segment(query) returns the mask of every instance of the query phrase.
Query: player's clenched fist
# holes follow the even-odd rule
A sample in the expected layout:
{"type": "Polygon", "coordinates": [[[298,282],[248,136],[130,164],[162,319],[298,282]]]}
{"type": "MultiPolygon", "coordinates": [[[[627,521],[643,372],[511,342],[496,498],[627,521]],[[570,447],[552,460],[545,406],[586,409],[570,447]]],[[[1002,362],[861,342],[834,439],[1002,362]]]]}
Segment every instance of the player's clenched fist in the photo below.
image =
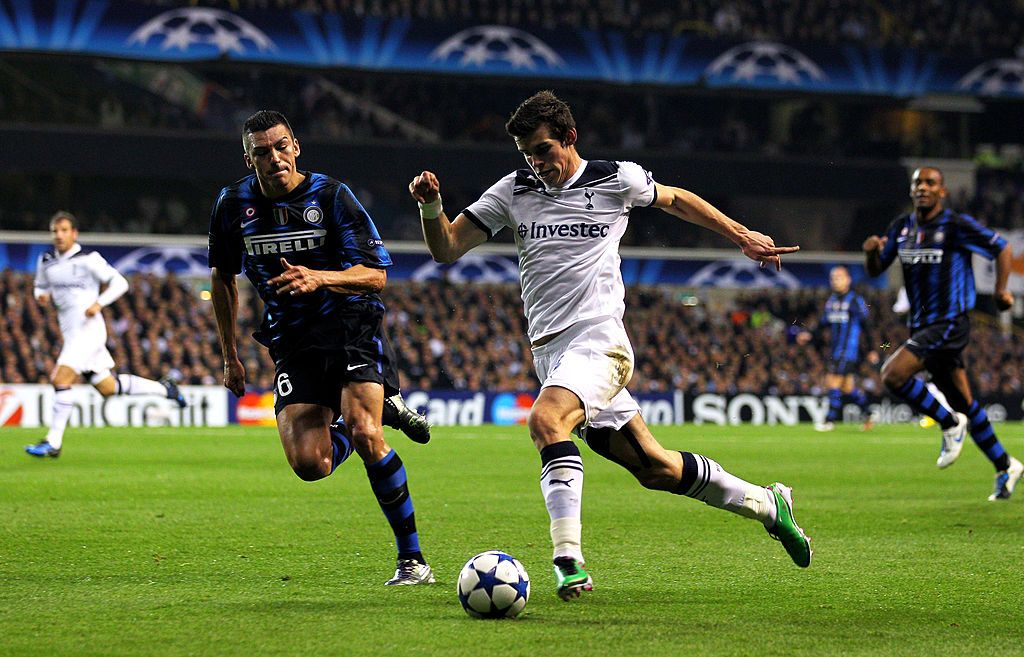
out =
{"type": "Polygon", "coordinates": [[[1014,295],[1010,291],[1005,290],[995,292],[995,300],[997,308],[1002,311],[1006,311],[1013,307],[1014,301],[1014,295]]]}
{"type": "Polygon", "coordinates": [[[876,235],[872,235],[867,238],[862,245],[862,249],[865,253],[869,253],[881,251],[884,247],[887,241],[888,237],[880,237],[876,235]]]}
{"type": "Polygon", "coordinates": [[[436,175],[429,171],[423,171],[421,174],[414,177],[409,186],[410,193],[417,202],[424,203],[430,203],[436,200],[440,191],[440,185],[436,175]]]}

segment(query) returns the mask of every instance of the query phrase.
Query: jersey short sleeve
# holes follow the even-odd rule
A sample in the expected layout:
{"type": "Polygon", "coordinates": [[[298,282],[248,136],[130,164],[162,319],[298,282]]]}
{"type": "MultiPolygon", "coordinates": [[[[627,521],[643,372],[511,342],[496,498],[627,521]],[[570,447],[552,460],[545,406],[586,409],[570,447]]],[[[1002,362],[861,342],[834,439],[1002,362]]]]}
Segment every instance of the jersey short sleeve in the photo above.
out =
{"type": "Polygon", "coordinates": [[[619,179],[623,186],[623,193],[627,209],[638,206],[647,207],[654,203],[657,196],[655,184],[651,173],[636,163],[628,161],[618,161],[619,171],[619,179]]]}
{"type": "Polygon", "coordinates": [[[869,309],[867,303],[863,297],[858,294],[855,298],[855,302],[853,305],[856,317],[862,322],[866,323],[869,317],[869,309]]]}
{"type": "Polygon", "coordinates": [[[44,256],[40,255],[37,259],[34,281],[34,295],[37,299],[42,294],[49,293],[50,286],[43,263],[44,256]]]}
{"type": "Polygon", "coordinates": [[[956,220],[957,230],[957,244],[990,260],[995,259],[1008,242],[998,234],[989,228],[982,225],[973,218],[967,215],[959,215],[956,220]]]}
{"type": "Polygon", "coordinates": [[[515,177],[514,173],[501,179],[484,192],[479,199],[464,210],[463,214],[475,225],[483,231],[491,238],[511,223],[510,213],[515,177]]]}
{"type": "Polygon", "coordinates": [[[228,272],[232,274],[240,274],[242,267],[242,246],[237,232],[232,230],[229,225],[231,217],[227,207],[227,189],[225,188],[219,195],[212,208],[208,240],[208,267],[216,268],[221,272],[228,272]]]}
{"type": "Polygon", "coordinates": [[[107,284],[115,277],[119,275],[117,271],[98,252],[92,251],[88,256],[86,262],[89,271],[96,281],[102,284],[107,284]]]}
{"type": "Polygon", "coordinates": [[[344,254],[344,260],[354,265],[359,264],[370,267],[383,269],[389,267],[393,264],[389,254],[370,216],[347,185],[339,184],[336,191],[334,204],[335,218],[340,237],[340,244],[344,254]]]}

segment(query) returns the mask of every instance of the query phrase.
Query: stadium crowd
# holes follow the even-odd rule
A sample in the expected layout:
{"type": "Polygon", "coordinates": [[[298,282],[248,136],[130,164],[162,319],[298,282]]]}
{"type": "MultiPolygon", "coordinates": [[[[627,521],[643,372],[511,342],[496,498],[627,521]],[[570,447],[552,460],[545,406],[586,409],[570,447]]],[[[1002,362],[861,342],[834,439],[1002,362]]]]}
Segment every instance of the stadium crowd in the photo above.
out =
{"type": "MultiPolygon", "coordinates": [[[[509,108],[537,88],[534,81],[445,78],[445,94],[436,94],[437,78],[271,67],[255,69],[228,63],[164,65],[77,58],[69,61],[18,55],[15,66],[0,66],[0,124],[20,129],[26,121],[130,135],[135,129],[210,140],[209,147],[223,149],[223,138],[235,139],[238,121],[271,97],[292,120],[302,140],[319,140],[328,150],[338,144],[367,150],[368,157],[387,157],[388,149],[417,142],[444,144],[445,149],[465,149],[468,154],[510,152],[504,124],[509,108]],[[196,93],[179,94],[174,102],[138,80],[171,76],[178,83],[195,87],[196,93]],[[202,97],[199,105],[181,100],[202,97]]],[[[717,158],[724,171],[732,161],[803,162],[807,157],[889,163],[900,157],[974,157],[973,143],[1003,144],[1021,140],[1014,121],[997,113],[969,117],[953,112],[914,111],[891,99],[852,103],[830,97],[785,98],[696,93],[692,90],[639,88],[575,83],[565,89],[581,123],[580,148],[598,158],[611,155],[644,163],[651,157],[717,158]],[[961,119],[971,128],[964,141],[961,119]]],[[[113,177],[104,172],[48,175],[13,171],[0,182],[0,226],[12,230],[39,230],[57,204],[73,211],[90,231],[202,234],[207,226],[210,203],[222,183],[191,177],[174,181],[113,177]]],[[[352,186],[389,239],[419,239],[417,223],[410,213],[404,185],[364,174],[358,166],[330,172],[352,186]]],[[[985,191],[987,201],[971,207],[983,221],[997,227],[1016,227],[1023,224],[1024,186],[1019,172],[985,191]]],[[[703,231],[658,230],[627,235],[625,245],[708,246],[703,231]]],[[[450,177],[445,197],[456,203],[470,203],[483,184],[469,170],[450,177]]],[[[857,249],[853,244],[803,244],[813,249],[857,249]]],[[[709,200],[730,212],[728,200],[709,195],[709,200]]],[[[423,164],[408,162],[410,172],[423,164]]],[[[238,175],[245,173],[239,157],[238,175]]]]}
{"type": "MultiPolygon", "coordinates": [[[[504,124],[510,107],[537,89],[532,80],[494,80],[447,76],[444,80],[445,94],[436,93],[440,78],[394,74],[270,67],[258,69],[231,63],[157,64],[104,61],[86,57],[60,62],[36,56],[18,56],[16,67],[0,67],[0,122],[96,127],[103,130],[164,130],[234,135],[238,121],[270,100],[293,120],[296,131],[305,137],[357,143],[372,141],[468,144],[507,144],[504,124]]],[[[578,82],[561,89],[587,130],[581,133],[581,143],[590,150],[740,153],[769,156],[890,157],[906,156],[971,157],[960,141],[962,115],[940,112],[908,111],[899,100],[877,99],[870,103],[845,102],[832,98],[780,99],[754,95],[722,95],[680,88],[640,88],[578,82]]]]}
{"type": "MultiPolygon", "coordinates": [[[[636,353],[635,377],[629,388],[639,392],[660,392],[680,389],[689,393],[822,394],[825,370],[817,322],[827,290],[762,291],[733,294],[635,286],[627,290],[627,325],[636,353]],[[815,332],[817,343],[800,344],[796,335],[806,329],[815,332]]],[[[394,282],[385,290],[389,333],[399,357],[403,388],[430,390],[530,391],[536,387],[517,286],[509,284],[463,285],[435,281],[422,283],[394,282]]],[[[212,310],[195,283],[169,276],[133,275],[131,291],[106,311],[109,349],[119,366],[150,379],[168,375],[190,384],[220,384],[221,365],[212,310]]],[[[6,271],[0,273],[0,313],[7,330],[0,333],[0,381],[45,383],[58,351],[59,333],[54,314],[41,307],[32,297],[32,276],[6,271]]],[[[1024,394],[1024,337],[1018,332],[1004,332],[979,313],[968,351],[978,396],[1024,394]]],[[[864,347],[882,359],[904,339],[906,330],[892,311],[892,293],[863,289],[873,316],[864,347]]],[[[273,365],[265,351],[248,339],[238,341],[251,386],[269,390],[273,379],[273,365]]],[[[239,311],[239,333],[252,333],[260,318],[259,300],[254,294],[244,294],[239,311]]],[[[876,361],[865,359],[859,373],[869,394],[880,394],[876,361]]]]}

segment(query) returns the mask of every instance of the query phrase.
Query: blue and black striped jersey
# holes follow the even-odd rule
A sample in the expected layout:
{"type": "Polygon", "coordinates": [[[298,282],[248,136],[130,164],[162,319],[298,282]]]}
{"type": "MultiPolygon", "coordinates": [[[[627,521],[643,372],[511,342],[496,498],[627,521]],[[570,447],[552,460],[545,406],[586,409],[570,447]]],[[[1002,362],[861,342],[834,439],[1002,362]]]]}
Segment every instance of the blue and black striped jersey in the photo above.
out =
{"type": "Polygon", "coordinates": [[[820,325],[830,327],[830,359],[835,360],[857,361],[859,355],[861,338],[865,328],[869,313],[868,307],[863,297],[849,289],[844,295],[833,293],[826,301],[820,325]]]}
{"type": "Polygon", "coordinates": [[[995,259],[1006,244],[1006,240],[990,229],[981,225],[972,217],[944,209],[937,217],[920,225],[914,213],[894,220],[886,232],[887,242],[880,254],[881,265],[886,268],[898,256],[901,262],[910,308],[907,324],[913,329],[955,317],[974,308],[976,296],[971,256],[976,253],[990,260],[995,259]]]}
{"type": "Polygon", "coordinates": [[[237,274],[243,270],[265,304],[261,329],[253,336],[265,346],[289,349],[314,335],[318,346],[330,346],[331,335],[338,333],[330,328],[341,315],[351,313],[352,303],[369,302],[384,307],[378,295],[348,295],[321,289],[310,294],[279,297],[267,282],[284,271],[280,259],[316,270],[344,270],[356,265],[385,269],[393,264],[371,218],[347,186],[323,174],[305,172],[306,179],[287,195],[271,200],[262,195],[256,175],[251,175],[221,190],[212,210],[209,238],[208,264],[212,268],[237,274]]]}

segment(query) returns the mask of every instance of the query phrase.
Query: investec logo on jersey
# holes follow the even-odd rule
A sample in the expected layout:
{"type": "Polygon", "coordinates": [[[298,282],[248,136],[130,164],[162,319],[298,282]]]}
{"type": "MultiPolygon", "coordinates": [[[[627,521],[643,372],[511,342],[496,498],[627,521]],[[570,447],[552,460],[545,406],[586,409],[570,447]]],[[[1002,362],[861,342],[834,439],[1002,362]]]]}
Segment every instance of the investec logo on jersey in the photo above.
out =
{"type": "Polygon", "coordinates": [[[516,230],[521,239],[526,239],[528,235],[530,239],[545,239],[554,237],[592,239],[607,237],[611,226],[607,224],[567,223],[546,225],[535,222],[531,222],[529,226],[521,222],[516,230]]]}
{"type": "Polygon", "coordinates": [[[943,253],[942,249],[900,249],[898,252],[900,259],[903,264],[941,264],[943,257],[943,253]]]}
{"type": "Polygon", "coordinates": [[[247,253],[252,256],[279,254],[316,249],[325,244],[327,231],[323,229],[313,229],[275,234],[246,236],[244,240],[247,253]]]}

